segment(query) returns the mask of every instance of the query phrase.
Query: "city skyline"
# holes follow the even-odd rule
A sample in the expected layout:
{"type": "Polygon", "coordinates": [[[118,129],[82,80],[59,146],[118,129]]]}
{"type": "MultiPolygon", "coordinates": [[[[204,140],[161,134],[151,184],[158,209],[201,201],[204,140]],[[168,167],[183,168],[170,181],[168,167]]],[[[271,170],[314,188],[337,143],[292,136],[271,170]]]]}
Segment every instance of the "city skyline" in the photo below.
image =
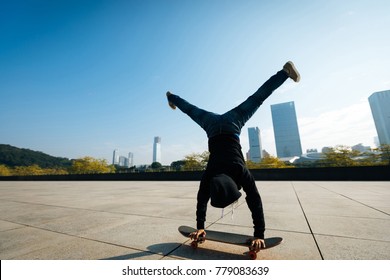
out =
{"type": "MultiPolygon", "coordinates": [[[[277,148],[277,141],[282,146],[288,143],[296,141],[296,147],[292,149],[295,150],[294,156],[285,154],[286,147],[280,148],[282,152],[276,157],[284,159],[301,156],[311,152],[318,154],[317,148],[308,148],[304,154],[301,147],[301,142],[299,134],[299,126],[297,120],[297,115],[295,109],[295,105],[294,101],[287,102],[276,104],[271,104],[271,112],[273,116],[273,123],[275,128],[275,119],[276,121],[276,126],[279,127],[274,134],[274,143],[277,148]],[[282,140],[276,141],[277,137],[282,140]],[[285,130],[286,127],[291,129],[285,130]],[[292,140],[291,135],[292,133],[292,138],[297,138],[292,140]]],[[[248,133],[249,149],[246,155],[246,159],[256,163],[260,162],[263,156],[263,151],[261,141],[261,135],[259,127],[248,127],[248,133]]],[[[390,90],[379,92],[374,93],[368,98],[371,103],[375,104],[376,108],[379,112],[377,114],[383,115],[389,107],[387,103],[390,101],[390,90]],[[378,101],[378,94],[381,98],[381,102],[378,101]],[[371,102],[370,99],[375,99],[375,102],[371,102]],[[380,106],[380,111],[377,107],[380,106]]],[[[158,136],[154,137],[153,150],[153,162],[157,162],[161,163],[161,137],[158,136]]],[[[372,146],[363,146],[362,143],[357,143],[350,147],[354,150],[358,150],[363,148],[366,152],[372,146]]],[[[319,150],[329,149],[330,145],[325,145],[319,150]]],[[[385,125],[390,126],[389,121],[385,125]]],[[[114,158],[116,151],[118,150],[114,150],[114,158]]],[[[390,112],[386,114],[390,116],[390,112]]],[[[175,159],[179,161],[183,159],[175,159]]]]}
{"type": "Polygon", "coordinates": [[[117,165],[122,167],[126,167],[128,168],[133,166],[134,164],[134,156],[132,152],[129,152],[127,157],[124,156],[119,154],[119,150],[117,149],[116,148],[113,152],[112,165],[117,165]]]}
{"type": "Polygon", "coordinates": [[[242,129],[241,144],[243,151],[249,151],[248,127],[260,127],[263,149],[276,156],[270,105],[293,100],[297,111],[302,150],[340,145],[352,146],[362,142],[364,146],[373,146],[376,129],[367,98],[373,93],[390,89],[390,78],[388,74],[390,35],[387,29],[390,24],[390,2],[385,0],[359,1],[346,0],[282,2],[249,0],[239,1],[222,0],[208,1],[70,1],[34,2],[21,0],[3,2],[0,14],[0,115],[0,143],[41,151],[54,156],[73,158],[88,156],[112,161],[112,151],[116,149],[134,152],[134,164],[149,164],[153,156],[153,136],[160,135],[164,140],[164,155],[162,164],[167,165],[192,153],[202,153],[208,149],[206,133],[189,119],[168,107],[165,94],[169,90],[203,109],[217,113],[223,113],[241,103],[272,75],[281,69],[286,61],[292,60],[303,77],[298,84],[288,80],[269,97],[242,129]]]}

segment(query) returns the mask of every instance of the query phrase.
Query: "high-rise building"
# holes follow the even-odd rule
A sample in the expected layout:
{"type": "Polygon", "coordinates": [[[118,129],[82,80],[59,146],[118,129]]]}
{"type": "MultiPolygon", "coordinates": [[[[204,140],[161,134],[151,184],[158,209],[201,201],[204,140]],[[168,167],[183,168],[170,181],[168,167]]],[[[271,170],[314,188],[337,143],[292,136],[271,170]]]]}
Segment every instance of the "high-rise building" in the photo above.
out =
{"type": "Polygon", "coordinates": [[[248,129],[249,145],[248,160],[252,161],[257,163],[261,161],[262,157],[262,149],[261,140],[260,129],[257,127],[250,127],[248,129]]]}
{"type": "Polygon", "coordinates": [[[128,167],[128,168],[133,166],[133,153],[130,152],[127,157],[119,155],[119,153],[117,149],[115,149],[113,153],[113,160],[112,164],[115,165],[117,165],[123,167],[128,167]]]}
{"type": "Polygon", "coordinates": [[[134,157],[133,153],[129,152],[128,157],[128,167],[130,167],[134,166],[134,157]]]}
{"type": "Polygon", "coordinates": [[[386,144],[390,144],[390,90],[386,90],[388,91],[375,92],[368,98],[376,128],[380,144],[382,145],[386,144]]]}
{"type": "Polygon", "coordinates": [[[124,156],[119,156],[119,166],[124,167],[128,167],[128,158],[124,156]]]}
{"type": "Polygon", "coordinates": [[[119,156],[118,151],[116,148],[113,152],[113,159],[112,164],[115,165],[119,164],[119,156]]]}
{"type": "Polygon", "coordinates": [[[272,118],[273,124],[276,147],[277,155],[278,158],[285,158],[297,156],[302,156],[302,150],[297,120],[294,102],[287,102],[285,103],[271,105],[272,118]]]}
{"type": "Polygon", "coordinates": [[[153,154],[153,162],[156,162],[161,163],[161,137],[155,136],[157,137],[154,137],[153,154]]]}

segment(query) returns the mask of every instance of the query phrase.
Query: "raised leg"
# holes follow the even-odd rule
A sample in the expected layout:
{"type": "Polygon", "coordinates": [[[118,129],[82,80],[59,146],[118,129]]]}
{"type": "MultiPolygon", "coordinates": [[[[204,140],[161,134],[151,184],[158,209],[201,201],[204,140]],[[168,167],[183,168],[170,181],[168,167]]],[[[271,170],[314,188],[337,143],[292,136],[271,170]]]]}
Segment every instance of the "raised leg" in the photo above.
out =
{"type": "Polygon", "coordinates": [[[231,124],[232,128],[236,134],[240,134],[241,129],[245,124],[253,115],[264,101],[279,87],[280,87],[289,77],[285,70],[281,70],[271,77],[253,94],[238,106],[222,115],[222,119],[231,124]]]}
{"type": "Polygon", "coordinates": [[[167,96],[170,108],[178,107],[182,112],[186,114],[201,127],[205,130],[206,134],[210,137],[215,134],[220,119],[220,115],[207,111],[203,109],[199,108],[185,100],[179,96],[168,92],[167,96]]]}

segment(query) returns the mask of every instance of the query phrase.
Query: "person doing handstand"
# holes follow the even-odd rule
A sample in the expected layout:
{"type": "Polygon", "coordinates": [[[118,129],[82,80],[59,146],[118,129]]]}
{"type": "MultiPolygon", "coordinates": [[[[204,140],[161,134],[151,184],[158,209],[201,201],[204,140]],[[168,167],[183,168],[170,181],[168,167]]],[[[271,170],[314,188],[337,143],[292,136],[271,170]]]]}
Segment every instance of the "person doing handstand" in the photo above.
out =
{"type": "Polygon", "coordinates": [[[242,188],[246,194],[246,201],[251,213],[254,226],[254,237],[251,243],[251,249],[258,250],[265,247],[264,239],[265,223],[262,202],[260,195],[256,186],[254,178],[246,166],[242,152],[239,137],[242,128],[265,100],[279,87],[289,78],[299,83],[300,75],[293,63],[290,61],[285,64],[281,70],[267,80],[256,92],[235,108],[223,114],[218,114],[201,109],[191,104],[177,95],[173,94],[168,91],[166,94],[169,106],[173,109],[178,108],[187,115],[205,130],[208,138],[209,160],[205,171],[202,176],[197,196],[196,218],[197,224],[197,231],[190,234],[191,239],[196,240],[201,236],[206,236],[205,226],[207,205],[211,198],[211,206],[218,208],[224,208],[238,200],[241,195],[240,190],[242,188]]]}

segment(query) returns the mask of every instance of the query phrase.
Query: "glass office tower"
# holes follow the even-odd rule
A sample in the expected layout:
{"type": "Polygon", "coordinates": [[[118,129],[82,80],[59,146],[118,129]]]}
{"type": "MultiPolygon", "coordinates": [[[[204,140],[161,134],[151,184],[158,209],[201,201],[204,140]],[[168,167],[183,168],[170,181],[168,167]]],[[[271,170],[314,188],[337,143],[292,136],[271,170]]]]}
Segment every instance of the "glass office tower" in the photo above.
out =
{"type": "Polygon", "coordinates": [[[375,92],[368,98],[376,128],[378,136],[379,142],[382,145],[386,144],[390,144],[390,90],[386,90],[388,91],[375,92]]]}
{"type": "Polygon", "coordinates": [[[156,162],[161,163],[161,137],[155,136],[157,137],[154,137],[153,154],[153,162],[156,162]]]}
{"type": "Polygon", "coordinates": [[[278,158],[285,158],[297,156],[302,156],[302,151],[300,137],[299,133],[297,120],[294,102],[288,102],[279,104],[271,105],[272,118],[274,131],[277,155],[278,158]]]}
{"type": "Polygon", "coordinates": [[[260,129],[257,127],[250,127],[249,129],[248,127],[249,147],[248,160],[252,161],[257,163],[261,161],[262,157],[262,147],[261,142],[260,129]]]}
{"type": "Polygon", "coordinates": [[[112,164],[115,165],[119,164],[119,156],[118,151],[116,148],[113,152],[113,157],[112,164]]]}

